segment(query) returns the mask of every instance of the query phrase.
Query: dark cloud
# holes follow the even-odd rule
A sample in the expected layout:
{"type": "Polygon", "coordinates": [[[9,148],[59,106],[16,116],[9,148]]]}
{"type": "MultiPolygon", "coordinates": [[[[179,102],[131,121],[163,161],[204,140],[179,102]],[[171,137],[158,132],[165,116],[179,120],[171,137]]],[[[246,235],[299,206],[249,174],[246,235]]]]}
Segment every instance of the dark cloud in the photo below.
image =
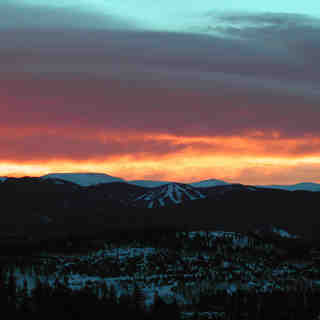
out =
{"type": "MultiPolygon", "coordinates": [[[[227,14],[216,17],[220,22],[224,23],[224,27],[218,25],[217,30],[226,35],[230,35],[237,36],[245,40],[253,41],[263,47],[268,46],[288,49],[287,54],[288,58],[304,59],[300,63],[303,67],[309,69],[310,65],[319,64],[318,59],[320,52],[320,42],[319,38],[320,26],[320,19],[315,17],[301,14],[275,13],[247,14],[237,13],[227,14]]],[[[213,25],[211,28],[215,29],[213,25]]]]}
{"type": "MultiPolygon", "coordinates": [[[[220,20],[233,25],[228,27],[212,26],[213,31],[220,31],[220,35],[208,35],[161,32],[139,31],[125,21],[120,21],[113,17],[92,16],[79,12],[55,9],[26,8],[0,5],[1,12],[6,14],[2,24],[6,26],[1,33],[0,52],[0,125],[19,129],[42,127],[54,129],[69,128],[73,130],[106,130],[112,132],[166,133],[189,136],[221,136],[244,135],[258,130],[266,134],[275,131],[282,137],[296,138],[308,135],[320,136],[320,109],[319,41],[320,27],[317,20],[306,16],[285,14],[245,15],[236,14],[222,16],[220,20]],[[30,23],[37,17],[41,17],[39,25],[30,23]],[[101,31],[92,26],[101,20],[101,31]],[[46,28],[39,28],[40,23],[46,28]]],[[[44,134],[35,138],[25,137],[22,145],[9,139],[3,141],[2,157],[10,156],[18,158],[24,151],[41,157],[48,155],[83,157],[83,149],[92,157],[111,154],[154,152],[158,154],[184,150],[185,145],[173,146],[164,142],[120,144],[75,140],[62,135],[53,139],[44,134]]],[[[310,148],[306,145],[297,147],[296,154],[307,153],[310,148]]]]}
{"type": "Polygon", "coordinates": [[[163,73],[169,77],[173,78],[181,72],[193,72],[194,77],[209,79],[218,79],[226,75],[240,75],[246,82],[246,77],[259,77],[268,82],[278,79],[289,83],[319,81],[319,75],[315,68],[319,63],[316,59],[312,65],[303,59],[307,56],[315,56],[319,43],[317,35],[320,28],[314,30],[314,36],[307,37],[307,33],[302,29],[292,31],[276,40],[262,43],[261,38],[263,30],[255,29],[257,39],[240,40],[210,36],[171,33],[127,31],[98,31],[90,30],[72,31],[67,29],[63,32],[55,30],[39,30],[35,29],[21,30],[10,30],[3,33],[2,37],[0,61],[3,71],[25,71],[37,73],[61,72],[66,71],[73,72],[98,73],[102,75],[118,73],[124,76],[131,71],[153,73],[158,73],[153,77],[161,77],[163,73]],[[291,39],[292,33],[296,34],[297,40],[291,39]]]}
{"type": "Polygon", "coordinates": [[[318,121],[320,117],[319,98],[272,90],[245,88],[241,90],[236,87],[228,87],[212,83],[217,87],[211,93],[198,89],[166,87],[166,83],[143,80],[137,82],[132,79],[108,79],[88,76],[79,78],[74,75],[67,80],[49,79],[39,76],[30,77],[26,76],[15,79],[0,81],[0,92],[2,99],[0,124],[4,126],[29,127],[37,127],[39,123],[51,128],[78,127],[95,130],[99,129],[178,134],[191,136],[196,135],[221,135],[225,136],[246,134],[247,132],[259,130],[267,134],[271,131],[278,131],[282,136],[299,137],[306,135],[320,135],[318,121]]]}

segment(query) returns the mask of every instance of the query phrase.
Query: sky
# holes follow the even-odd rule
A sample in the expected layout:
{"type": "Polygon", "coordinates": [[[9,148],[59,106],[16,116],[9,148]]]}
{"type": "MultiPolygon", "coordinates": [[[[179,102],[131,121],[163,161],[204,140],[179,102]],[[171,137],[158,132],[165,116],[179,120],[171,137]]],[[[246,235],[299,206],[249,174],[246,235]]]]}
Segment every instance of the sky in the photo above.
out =
{"type": "Polygon", "coordinates": [[[0,176],[37,176],[54,172],[98,172],[129,179],[143,179],[192,182],[210,178],[247,184],[290,184],[306,181],[320,182],[320,5],[318,1],[274,1],[228,0],[224,1],[200,0],[156,0],[0,0],[0,176]]]}

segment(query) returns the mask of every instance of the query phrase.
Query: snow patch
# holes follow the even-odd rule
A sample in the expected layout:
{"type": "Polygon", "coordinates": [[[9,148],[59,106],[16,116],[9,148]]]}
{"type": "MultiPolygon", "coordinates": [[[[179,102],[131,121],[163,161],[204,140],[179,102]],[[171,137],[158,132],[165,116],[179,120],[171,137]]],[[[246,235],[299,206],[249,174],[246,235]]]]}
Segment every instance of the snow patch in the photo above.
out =
{"type": "Polygon", "coordinates": [[[162,207],[168,204],[178,204],[184,202],[182,201],[191,200],[202,199],[206,197],[199,191],[192,187],[188,185],[179,184],[175,183],[171,183],[159,187],[151,189],[150,191],[143,194],[136,198],[134,202],[140,201],[150,202],[145,204],[148,207],[162,207]]]}

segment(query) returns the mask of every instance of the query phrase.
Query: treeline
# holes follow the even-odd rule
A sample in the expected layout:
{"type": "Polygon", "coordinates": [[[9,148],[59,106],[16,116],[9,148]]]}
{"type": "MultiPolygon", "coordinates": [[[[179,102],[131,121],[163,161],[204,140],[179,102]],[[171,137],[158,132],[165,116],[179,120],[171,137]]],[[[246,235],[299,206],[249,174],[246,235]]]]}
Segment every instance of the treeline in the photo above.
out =
{"type": "Polygon", "coordinates": [[[38,280],[35,289],[29,290],[26,281],[22,289],[17,289],[16,280],[11,273],[8,279],[1,278],[0,285],[0,307],[3,314],[20,317],[31,316],[35,319],[56,319],[60,317],[67,317],[71,319],[96,319],[101,317],[127,319],[132,317],[143,320],[156,320],[160,319],[177,320],[182,319],[182,311],[193,311],[193,315],[188,319],[199,320],[200,312],[209,312],[213,315],[213,319],[242,320],[301,320],[314,320],[320,313],[320,292],[311,288],[306,290],[290,290],[286,291],[278,290],[263,293],[252,291],[237,291],[230,294],[224,291],[218,291],[210,293],[203,293],[195,297],[192,305],[180,307],[175,299],[172,303],[167,303],[156,293],[153,302],[147,309],[144,294],[136,283],[131,294],[124,294],[118,297],[114,286],[108,286],[104,284],[92,286],[88,285],[80,289],[73,290],[68,286],[67,279],[60,281],[56,280],[51,286],[38,280]]]}
{"type": "MultiPolygon", "coordinates": [[[[217,245],[225,244],[226,245],[231,243],[233,239],[224,238],[220,238],[210,242],[206,237],[196,237],[192,240],[186,236],[176,236],[179,233],[193,230],[186,226],[182,227],[170,226],[161,226],[163,227],[137,228],[116,228],[105,229],[99,232],[85,233],[72,232],[66,233],[52,233],[40,238],[23,237],[11,238],[0,237],[0,256],[24,256],[37,255],[42,252],[53,253],[66,253],[85,252],[102,249],[109,245],[135,245],[150,246],[156,248],[166,248],[178,251],[183,248],[188,248],[198,250],[214,250],[217,245]]],[[[285,254],[282,258],[297,259],[307,258],[311,249],[317,247],[316,243],[301,239],[275,239],[266,237],[262,238],[252,233],[242,234],[250,237],[249,249],[253,249],[265,246],[271,245],[276,248],[282,249],[285,254]]]]}
{"type": "Polygon", "coordinates": [[[79,290],[73,290],[68,287],[66,278],[62,281],[56,280],[53,286],[38,280],[35,288],[29,291],[26,280],[22,289],[17,288],[16,281],[12,273],[7,280],[1,277],[0,286],[0,304],[1,312],[8,317],[16,316],[21,317],[30,316],[34,319],[57,319],[61,317],[64,319],[97,319],[101,317],[127,319],[132,317],[143,320],[162,320],[165,318],[175,320],[180,319],[180,311],[176,302],[169,304],[166,303],[156,294],[153,304],[148,308],[145,307],[145,298],[140,288],[136,284],[131,295],[128,294],[117,297],[115,288],[102,285],[99,287],[94,287],[87,285],[79,290]]]}
{"type": "Polygon", "coordinates": [[[99,232],[80,232],[50,233],[42,237],[38,237],[28,238],[27,236],[13,237],[0,237],[0,255],[5,256],[14,256],[25,253],[25,255],[36,254],[44,251],[49,252],[59,252],[64,253],[103,249],[105,244],[112,243],[119,245],[123,245],[135,243],[141,243],[155,247],[162,246],[169,247],[175,249],[180,243],[176,236],[176,232],[188,230],[184,228],[178,228],[174,226],[166,226],[164,227],[140,228],[115,228],[105,229],[99,232]]]}

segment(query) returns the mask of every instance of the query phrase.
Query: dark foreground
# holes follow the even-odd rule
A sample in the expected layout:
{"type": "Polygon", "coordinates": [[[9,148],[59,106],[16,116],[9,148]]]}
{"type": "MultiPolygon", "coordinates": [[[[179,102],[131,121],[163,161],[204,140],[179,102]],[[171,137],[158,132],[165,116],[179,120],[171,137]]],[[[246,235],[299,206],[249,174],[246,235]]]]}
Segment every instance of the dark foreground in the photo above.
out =
{"type": "Polygon", "coordinates": [[[57,281],[53,287],[44,285],[39,282],[29,295],[25,287],[23,290],[16,290],[15,280],[12,276],[7,283],[2,280],[0,291],[0,305],[2,314],[6,314],[7,318],[30,316],[34,319],[98,319],[102,317],[110,319],[171,319],[175,320],[180,319],[251,319],[257,320],[264,319],[284,319],[297,320],[303,319],[307,320],[316,319],[320,312],[320,292],[313,290],[283,292],[261,293],[253,293],[238,292],[231,296],[223,293],[201,296],[197,304],[198,310],[210,308],[220,309],[220,311],[203,314],[199,312],[182,312],[176,302],[168,304],[156,295],[153,304],[147,309],[145,308],[143,294],[137,285],[131,295],[117,297],[113,287],[107,288],[102,288],[102,296],[98,298],[94,288],[86,287],[76,291],[71,290],[61,282],[57,281]]]}

